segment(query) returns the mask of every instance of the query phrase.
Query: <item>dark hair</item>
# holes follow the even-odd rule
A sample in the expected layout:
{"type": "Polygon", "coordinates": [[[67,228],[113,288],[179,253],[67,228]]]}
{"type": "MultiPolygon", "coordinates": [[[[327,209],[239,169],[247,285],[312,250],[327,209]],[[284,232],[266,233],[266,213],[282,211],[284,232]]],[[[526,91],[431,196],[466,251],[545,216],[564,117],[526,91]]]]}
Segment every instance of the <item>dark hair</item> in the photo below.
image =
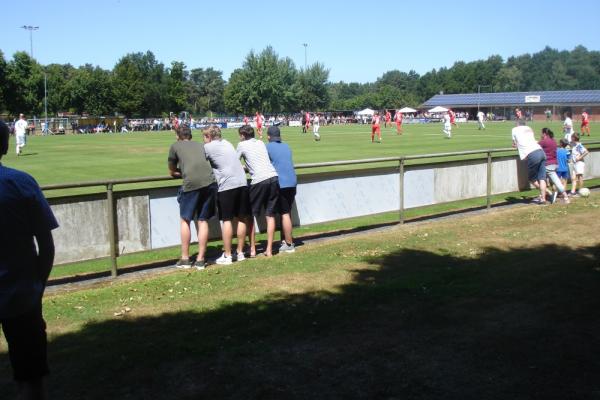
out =
{"type": "Polygon", "coordinates": [[[554,137],[554,133],[548,128],[544,127],[542,130],[542,134],[544,134],[553,139],[554,137]]]}
{"type": "Polygon", "coordinates": [[[190,127],[186,125],[180,125],[177,129],[176,131],[178,138],[184,140],[188,139],[192,139],[192,135],[190,127]]]}
{"type": "Polygon", "coordinates": [[[573,133],[571,137],[572,141],[577,142],[579,142],[580,138],[578,134],[577,133],[573,133]]]}
{"type": "Polygon", "coordinates": [[[249,125],[244,125],[238,129],[239,134],[243,136],[245,140],[250,139],[255,137],[255,133],[253,128],[249,125]]]}
{"type": "Polygon", "coordinates": [[[564,138],[562,140],[561,138],[559,142],[561,147],[567,147],[569,144],[568,140],[564,138]]]}
{"type": "Polygon", "coordinates": [[[7,125],[2,121],[0,121],[0,158],[5,154],[7,153],[9,145],[9,129],[7,125]]]}

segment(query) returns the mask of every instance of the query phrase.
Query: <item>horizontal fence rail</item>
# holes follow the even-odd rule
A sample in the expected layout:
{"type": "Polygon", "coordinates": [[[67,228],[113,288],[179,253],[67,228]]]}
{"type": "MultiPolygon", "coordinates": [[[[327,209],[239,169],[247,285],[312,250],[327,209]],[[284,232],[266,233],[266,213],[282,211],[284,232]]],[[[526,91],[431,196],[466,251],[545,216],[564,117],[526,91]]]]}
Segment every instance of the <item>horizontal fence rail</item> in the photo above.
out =
{"type": "MultiPolygon", "coordinates": [[[[473,160],[487,159],[486,208],[491,209],[492,187],[492,162],[495,155],[510,152],[514,158],[515,148],[499,148],[497,149],[487,149],[440,153],[391,157],[311,163],[304,163],[295,165],[295,169],[314,169],[319,168],[370,164],[397,163],[397,169],[399,173],[399,222],[403,223],[405,219],[404,190],[404,185],[406,161],[421,160],[428,160],[436,158],[469,156],[474,155],[483,155],[473,160]]],[[[114,187],[120,185],[179,180],[168,176],[152,176],[146,177],[102,180],[71,183],[43,185],[42,190],[46,191],[92,187],[104,187],[106,195],[108,234],[107,240],[109,244],[111,271],[113,278],[118,275],[117,261],[118,253],[118,243],[116,221],[116,204],[114,192],[114,187]]],[[[586,142],[586,147],[591,148],[600,145],[600,141],[586,142]]],[[[422,166],[430,163],[423,163],[422,166]]]]}

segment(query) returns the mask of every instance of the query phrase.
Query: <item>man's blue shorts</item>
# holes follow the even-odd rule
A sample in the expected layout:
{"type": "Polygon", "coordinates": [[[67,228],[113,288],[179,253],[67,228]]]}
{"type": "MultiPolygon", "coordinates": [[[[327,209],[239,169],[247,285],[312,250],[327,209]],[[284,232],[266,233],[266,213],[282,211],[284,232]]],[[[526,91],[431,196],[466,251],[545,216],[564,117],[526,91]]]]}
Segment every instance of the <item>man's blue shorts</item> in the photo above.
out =
{"type": "Polygon", "coordinates": [[[185,192],[180,188],[177,197],[178,202],[180,206],[180,216],[182,220],[189,221],[194,220],[207,221],[215,215],[215,207],[217,188],[217,183],[210,184],[212,185],[191,191],[185,192]]]}
{"type": "Polygon", "coordinates": [[[537,149],[529,154],[527,157],[528,177],[529,181],[541,181],[546,179],[546,157],[544,151],[541,149],[537,149]]]}

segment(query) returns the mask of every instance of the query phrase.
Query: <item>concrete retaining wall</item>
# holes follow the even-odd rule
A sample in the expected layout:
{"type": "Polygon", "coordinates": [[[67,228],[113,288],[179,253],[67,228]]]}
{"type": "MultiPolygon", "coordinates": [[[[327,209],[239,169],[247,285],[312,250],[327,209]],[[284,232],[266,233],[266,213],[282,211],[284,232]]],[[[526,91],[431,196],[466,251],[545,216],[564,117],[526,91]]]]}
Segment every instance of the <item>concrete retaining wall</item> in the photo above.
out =
{"type": "MultiPolygon", "coordinates": [[[[397,168],[372,168],[363,170],[304,175],[299,176],[295,209],[293,213],[295,225],[304,225],[399,210],[400,202],[400,176],[397,168]]],[[[178,205],[176,199],[177,187],[121,192],[116,192],[116,235],[118,239],[118,253],[123,254],[172,246],[180,244],[178,205]]],[[[95,195],[51,199],[50,204],[61,226],[54,231],[57,264],[109,256],[108,223],[107,203],[104,196],[95,195]]],[[[464,160],[452,162],[441,162],[417,166],[406,166],[404,178],[404,208],[410,208],[484,196],[487,192],[487,160],[464,160]]],[[[494,158],[492,165],[492,195],[528,189],[526,166],[517,157],[494,158]]],[[[586,159],[586,179],[600,177],[600,149],[592,152],[586,159]]],[[[211,238],[220,237],[220,223],[215,217],[210,223],[211,238]]]]}

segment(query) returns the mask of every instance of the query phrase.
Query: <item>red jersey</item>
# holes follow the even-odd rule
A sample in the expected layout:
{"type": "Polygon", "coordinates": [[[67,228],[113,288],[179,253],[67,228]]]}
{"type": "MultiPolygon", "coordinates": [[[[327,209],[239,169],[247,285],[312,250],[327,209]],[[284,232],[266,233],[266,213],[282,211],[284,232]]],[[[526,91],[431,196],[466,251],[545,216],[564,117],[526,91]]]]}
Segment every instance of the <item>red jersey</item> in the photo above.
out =
{"type": "Polygon", "coordinates": [[[451,110],[449,110],[449,115],[451,124],[454,124],[455,122],[455,113],[451,110]]]}
{"type": "Polygon", "coordinates": [[[398,112],[396,112],[395,117],[396,122],[401,123],[402,123],[403,116],[402,113],[398,112]]]}
{"type": "Polygon", "coordinates": [[[246,116],[245,115],[243,121],[244,125],[248,125],[248,117],[246,116]]]}
{"type": "Polygon", "coordinates": [[[582,123],[584,123],[584,124],[589,122],[589,115],[588,113],[584,111],[581,115],[582,119],[582,123]]]}
{"type": "Polygon", "coordinates": [[[385,119],[387,123],[388,122],[391,120],[391,114],[388,110],[385,115],[385,119]]]}
{"type": "Polygon", "coordinates": [[[257,127],[261,127],[262,125],[262,115],[257,113],[255,119],[255,120],[257,127]]]}
{"type": "Polygon", "coordinates": [[[372,118],[372,125],[377,126],[379,126],[380,122],[380,116],[378,115],[374,115],[372,118]]]}
{"type": "Polygon", "coordinates": [[[311,117],[310,119],[310,114],[311,113],[307,112],[305,118],[306,125],[309,125],[310,121],[311,117]]]}

